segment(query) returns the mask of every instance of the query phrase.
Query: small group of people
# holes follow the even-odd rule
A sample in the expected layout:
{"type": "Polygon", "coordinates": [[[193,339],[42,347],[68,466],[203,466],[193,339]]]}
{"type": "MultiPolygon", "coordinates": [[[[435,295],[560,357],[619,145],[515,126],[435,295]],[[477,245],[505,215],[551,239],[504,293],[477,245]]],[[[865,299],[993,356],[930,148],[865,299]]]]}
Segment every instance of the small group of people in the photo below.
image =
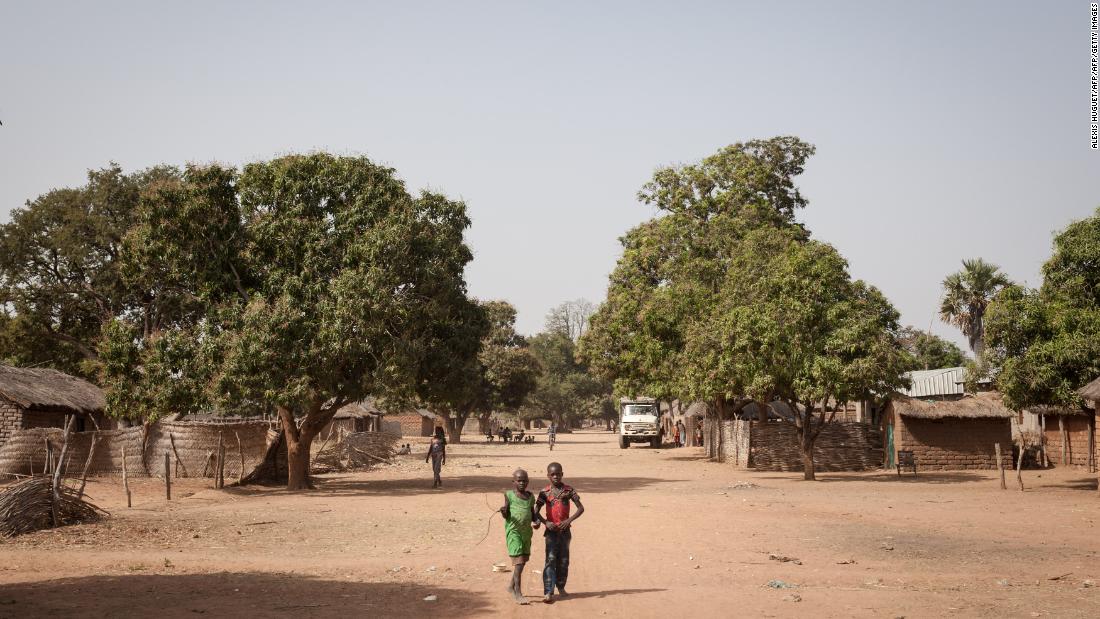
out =
{"type": "Polygon", "coordinates": [[[504,505],[499,509],[505,521],[505,544],[513,565],[513,575],[508,589],[518,604],[529,604],[521,590],[523,570],[530,557],[533,531],[544,525],[545,563],[542,575],[543,583],[543,603],[553,603],[555,594],[560,597],[567,596],[566,586],[569,572],[571,533],[571,524],[584,513],[584,507],[576,490],[563,482],[564,471],[561,463],[553,462],[547,466],[547,477],[550,483],[536,495],[527,490],[529,475],[524,469],[517,469],[512,476],[513,489],[504,493],[504,505]],[[571,506],[576,506],[576,511],[572,513],[571,506]]]}
{"type": "MultiPolygon", "coordinates": [[[[675,422],[673,441],[675,447],[683,447],[687,445],[688,431],[682,419],[675,422]]],[[[698,446],[702,445],[703,437],[702,423],[699,421],[695,423],[694,436],[694,445],[698,446]]]]}
{"type": "Polygon", "coordinates": [[[396,453],[398,455],[407,455],[411,454],[411,444],[402,444],[396,453]]]}

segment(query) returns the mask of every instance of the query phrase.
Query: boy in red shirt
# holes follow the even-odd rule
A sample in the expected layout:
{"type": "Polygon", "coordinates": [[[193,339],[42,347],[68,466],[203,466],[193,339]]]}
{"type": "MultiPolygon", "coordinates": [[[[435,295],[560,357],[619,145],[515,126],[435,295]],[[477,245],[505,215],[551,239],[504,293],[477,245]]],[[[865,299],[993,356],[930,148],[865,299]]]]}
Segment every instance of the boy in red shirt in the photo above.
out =
{"type": "Polygon", "coordinates": [[[553,601],[553,592],[556,587],[560,596],[567,595],[565,588],[568,575],[569,561],[569,547],[571,539],[571,523],[583,514],[584,508],[575,490],[570,486],[563,483],[563,469],[561,464],[554,462],[547,467],[547,476],[551,483],[539,493],[535,508],[538,519],[546,523],[544,538],[546,558],[543,574],[544,588],[544,602],[549,603],[553,601]],[[575,514],[570,515],[570,503],[575,504],[577,509],[575,514]],[[546,517],[541,516],[541,509],[546,505],[546,517]]]}

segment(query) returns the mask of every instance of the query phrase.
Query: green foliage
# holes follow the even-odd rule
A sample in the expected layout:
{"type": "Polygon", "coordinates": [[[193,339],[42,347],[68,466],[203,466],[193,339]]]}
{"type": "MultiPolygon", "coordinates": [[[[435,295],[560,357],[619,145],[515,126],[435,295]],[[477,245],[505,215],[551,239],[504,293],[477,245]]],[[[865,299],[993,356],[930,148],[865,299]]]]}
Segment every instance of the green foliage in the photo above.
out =
{"type": "Polygon", "coordinates": [[[488,324],[480,309],[467,298],[463,273],[471,255],[462,238],[469,223],[464,204],[433,193],[411,196],[392,170],[361,158],[318,154],[289,156],[246,166],[240,174],[220,167],[189,167],[179,183],[159,188],[141,203],[140,216],[127,233],[121,280],[141,289],[157,284],[156,295],[173,310],[165,315],[116,313],[98,344],[111,413],[149,419],[164,413],[209,409],[225,414],[278,413],[287,437],[291,463],[291,488],[307,485],[309,443],[340,406],[372,394],[398,401],[448,397],[463,369],[473,366],[488,324]]]}
{"type": "MultiPolygon", "coordinates": [[[[459,442],[466,419],[472,414],[487,415],[493,412],[515,412],[534,388],[541,369],[537,360],[528,348],[525,339],[514,331],[516,309],[505,301],[487,301],[474,306],[480,316],[459,324],[474,328],[469,335],[476,338],[472,341],[478,345],[472,356],[462,356],[440,350],[445,356],[437,357],[430,368],[433,375],[426,375],[421,397],[449,413],[449,426],[452,442],[459,442]]],[[[452,341],[470,341],[465,338],[452,338],[452,341]]]]}
{"type": "Polygon", "coordinates": [[[1039,405],[1079,406],[1083,404],[1076,391],[1100,374],[1100,209],[1091,217],[1071,224],[1055,238],[1053,255],[1043,266],[1044,282],[1038,291],[1011,285],[1000,292],[989,307],[986,330],[989,346],[982,361],[995,371],[997,388],[1003,392],[1007,405],[1017,408],[1039,405]]]}
{"type": "Polygon", "coordinates": [[[125,175],[119,166],[113,165],[89,172],[86,186],[53,190],[28,203],[24,208],[13,210],[10,222],[0,227],[0,302],[10,320],[5,322],[0,354],[13,361],[38,363],[91,377],[99,366],[96,346],[104,326],[122,315],[138,322],[151,324],[174,319],[177,311],[173,297],[161,295],[159,281],[130,282],[124,270],[127,249],[124,236],[138,221],[141,202],[158,189],[179,183],[180,173],[175,168],[159,167],[125,175]]]}
{"type": "MultiPolygon", "coordinates": [[[[898,345],[898,314],[878,290],[850,278],[844,261],[831,246],[809,240],[809,234],[793,217],[807,203],[793,182],[815,148],[791,136],[733,145],[696,164],[658,170],[638,197],[668,214],[638,226],[621,239],[624,253],[610,279],[607,299],[591,318],[589,331],[581,338],[579,354],[601,378],[614,381],[617,393],[709,401],[721,412],[728,400],[784,400],[803,413],[791,420],[799,429],[801,447],[808,458],[826,415],[812,425],[814,405],[826,401],[843,402],[885,393],[901,384],[907,358],[898,345]]],[[[806,474],[812,477],[812,461],[806,474]]]]}
{"type": "Polygon", "coordinates": [[[610,385],[592,374],[583,362],[578,361],[573,340],[566,333],[559,331],[546,331],[531,338],[530,347],[542,370],[534,390],[528,395],[521,416],[525,418],[550,418],[563,427],[569,427],[580,418],[596,416],[603,410],[601,402],[610,395],[610,385]]]}
{"type": "Polygon", "coordinates": [[[941,302],[940,314],[942,320],[959,328],[968,339],[969,346],[975,354],[979,354],[984,344],[984,315],[989,304],[998,291],[1007,286],[1011,285],[1011,281],[1003,274],[997,266],[979,259],[963,260],[963,269],[946,277],[943,282],[943,295],[941,302]]]}
{"type": "MultiPolygon", "coordinates": [[[[846,263],[831,246],[814,241],[802,241],[788,230],[761,228],[750,233],[731,253],[727,278],[715,296],[708,312],[689,326],[681,391],[691,399],[714,401],[744,397],[765,402],[777,399],[809,410],[822,401],[848,402],[887,392],[900,385],[906,359],[898,345],[898,313],[877,289],[850,278],[846,263]]],[[[809,423],[808,414],[793,420],[800,428],[809,423]]]]}
{"type": "Polygon", "coordinates": [[[964,352],[956,344],[929,332],[910,327],[904,327],[899,334],[899,341],[904,350],[911,358],[907,366],[907,370],[927,370],[932,369],[963,366],[967,360],[964,352]]]}

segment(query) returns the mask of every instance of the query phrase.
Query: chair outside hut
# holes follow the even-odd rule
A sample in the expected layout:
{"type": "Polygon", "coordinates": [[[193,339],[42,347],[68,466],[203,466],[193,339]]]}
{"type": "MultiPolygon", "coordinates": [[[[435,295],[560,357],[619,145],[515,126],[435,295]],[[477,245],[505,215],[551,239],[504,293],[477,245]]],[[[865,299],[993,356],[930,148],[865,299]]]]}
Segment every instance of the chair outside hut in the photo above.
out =
{"type": "Polygon", "coordinates": [[[36,428],[64,428],[66,416],[74,416],[73,431],[88,431],[96,429],[110,429],[116,426],[104,414],[105,398],[102,390],[90,382],[53,369],[35,368],[21,368],[0,365],[0,447],[4,444],[15,431],[36,428]]]}

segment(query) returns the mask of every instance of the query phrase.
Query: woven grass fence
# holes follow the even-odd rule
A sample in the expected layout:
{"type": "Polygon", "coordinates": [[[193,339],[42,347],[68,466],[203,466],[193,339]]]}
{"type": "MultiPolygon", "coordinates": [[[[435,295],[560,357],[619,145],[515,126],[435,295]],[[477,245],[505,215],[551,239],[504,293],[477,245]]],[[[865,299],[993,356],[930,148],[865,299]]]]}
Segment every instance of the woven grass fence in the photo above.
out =
{"type": "MultiPolygon", "coordinates": [[[[86,465],[90,476],[121,476],[124,462],[129,477],[164,476],[164,454],[168,453],[173,477],[214,477],[216,457],[223,444],[225,456],[224,477],[231,481],[250,476],[265,460],[277,434],[272,431],[272,423],[263,421],[243,421],[226,423],[184,422],[155,422],[144,426],[113,430],[71,433],[65,462],[60,464],[65,475],[80,475],[86,465]]],[[[63,432],[55,427],[16,431],[0,449],[0,475],[18,475],[43,474],[47,469],[47,453],[59,454],[63,432]]]]}

